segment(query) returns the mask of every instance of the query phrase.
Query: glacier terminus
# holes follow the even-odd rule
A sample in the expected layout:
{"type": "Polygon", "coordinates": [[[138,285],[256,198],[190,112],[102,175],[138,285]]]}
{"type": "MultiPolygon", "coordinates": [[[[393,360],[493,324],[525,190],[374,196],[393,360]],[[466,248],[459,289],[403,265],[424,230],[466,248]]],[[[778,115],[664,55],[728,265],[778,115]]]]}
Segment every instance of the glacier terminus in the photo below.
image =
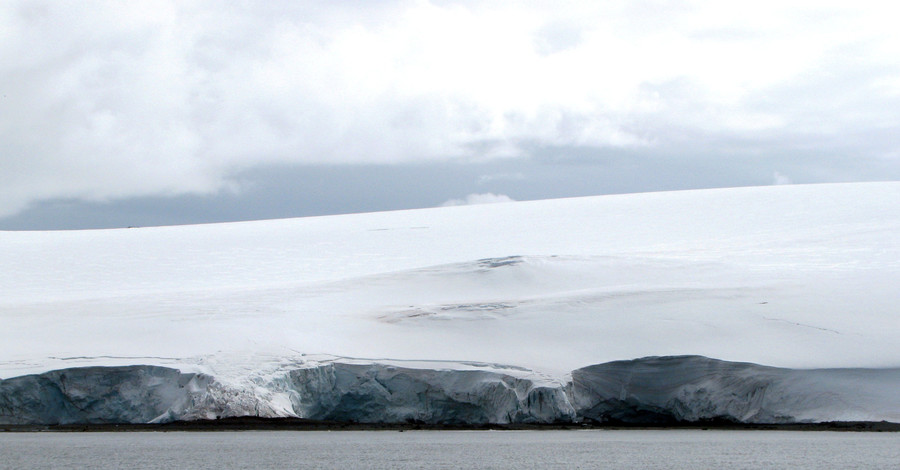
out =
{"type": "Polygon", "coordinates": [[[900,421],[900,187],[898,182],[757,187],[634,194],[220,224],[99,230],[0,233],[0,424],[152,423],[230,417],[295,417],[336,422],[449,424],[618,422],[659,423],[723,420],[744,423],[810,423],[830,421],[900,421]]]}

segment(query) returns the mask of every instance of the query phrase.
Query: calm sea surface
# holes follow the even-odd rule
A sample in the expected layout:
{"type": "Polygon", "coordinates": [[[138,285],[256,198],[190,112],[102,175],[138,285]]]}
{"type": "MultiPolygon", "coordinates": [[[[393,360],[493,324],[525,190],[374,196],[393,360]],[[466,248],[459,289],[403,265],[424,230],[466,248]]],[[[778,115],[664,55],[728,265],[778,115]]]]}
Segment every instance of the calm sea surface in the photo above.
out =
{"type": "Polygon", "coordinates": [[[900,433],[798,432],[761,431],[641,430],[616,431],[591,430],[587,431],[354,431],[327,432],[309,431],[61,433],[0,433],[0,469],[34,468],[151,469],[193,468],[198,469],[369,468],[373,469],[462,468],[644,468],[688,469],[707,468],[774,468],[807,469],[834,468],[900,468],[900,433]]]}

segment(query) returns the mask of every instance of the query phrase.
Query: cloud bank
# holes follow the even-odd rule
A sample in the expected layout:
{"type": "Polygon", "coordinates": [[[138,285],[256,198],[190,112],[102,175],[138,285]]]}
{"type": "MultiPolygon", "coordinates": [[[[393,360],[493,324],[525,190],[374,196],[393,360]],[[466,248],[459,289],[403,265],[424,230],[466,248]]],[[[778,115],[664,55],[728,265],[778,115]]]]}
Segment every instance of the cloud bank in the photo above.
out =
{"type": "Polygon", "coordinates": [[[829,3],[785,2],[754,3],[625,1],[556,3],[419,1],[351,2],[221,2],[160,0],[124,2],[8,1],[0,5],[0,216],[12,214],[37,201],[60,198],[100,201],[139,196],[240,191],[231,176],[259,165],[377,164],[531,158],[536,148],[591,148],[677,155],[790,155],[793,150],[819,158],[861,157],[896,162],[900,157],[895,137],[900,121],[900,55],[896,13],[880,2],[829,3]]]}
{"type": "Polygon", "coordinates": [[[511,202],[515,201],[507,195],[490,193],[475,193],[467,195],[464,199],[451,199],[440,205],[444,207],[465,205],[486,204],[511,202]]]}
{"type": "Polygon", "coordinates": [[[791,178],[777,171],[773,172],[773,185],[788,185],[793,183],[791,178]]]}

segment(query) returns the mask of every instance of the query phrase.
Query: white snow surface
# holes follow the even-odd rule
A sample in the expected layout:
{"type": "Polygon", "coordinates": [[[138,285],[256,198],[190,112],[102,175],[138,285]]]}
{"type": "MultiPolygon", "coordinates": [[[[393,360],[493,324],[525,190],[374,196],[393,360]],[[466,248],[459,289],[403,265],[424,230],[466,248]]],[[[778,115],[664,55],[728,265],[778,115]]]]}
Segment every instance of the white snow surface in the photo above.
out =
{"type": "Polygon", "coordinates": [[[900,182],[800,185],[634,194],[221,224],[83,231],[0,232],[0,379],[78,366],[148,364],[207,374],[224,384],[263,383],[285,371],[335,361],[354,363],[387,363],[435,369],[495,370],[541,383],[562,383],[573,369],[619,359],[689,354],[782,367],[898,367],[900,360],[900,182]]]}

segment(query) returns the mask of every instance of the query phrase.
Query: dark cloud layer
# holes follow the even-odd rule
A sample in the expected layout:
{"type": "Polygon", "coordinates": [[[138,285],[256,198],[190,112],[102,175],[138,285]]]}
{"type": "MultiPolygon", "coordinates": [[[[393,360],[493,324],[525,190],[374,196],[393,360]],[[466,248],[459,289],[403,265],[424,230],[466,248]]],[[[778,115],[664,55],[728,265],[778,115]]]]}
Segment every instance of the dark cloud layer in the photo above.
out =
{"type": "Polygon", "coordinates": [[[533,149],[537,157],[477,163],[439,163],[376,165],[287,166],[277,165],[247,170],[233,177],[240,190],[207,195],[125,198],[106,203],[88,202],[73,199],[44,201],[16,215],[0,219],[0,230],[31,230],[105,228],[221,222],[433,207],[471,195],[493,194],[521,200],[651,191],[791,183],[837,182],[876,180],[900,180],[900,169],[886,161],[850,159],[822,160],[813,155],[773,156],[763,159],[738,155],[725,159],[718,155],[671,155],[658,157],[619,152],[601,152],[588,148],[533,149]]]}

